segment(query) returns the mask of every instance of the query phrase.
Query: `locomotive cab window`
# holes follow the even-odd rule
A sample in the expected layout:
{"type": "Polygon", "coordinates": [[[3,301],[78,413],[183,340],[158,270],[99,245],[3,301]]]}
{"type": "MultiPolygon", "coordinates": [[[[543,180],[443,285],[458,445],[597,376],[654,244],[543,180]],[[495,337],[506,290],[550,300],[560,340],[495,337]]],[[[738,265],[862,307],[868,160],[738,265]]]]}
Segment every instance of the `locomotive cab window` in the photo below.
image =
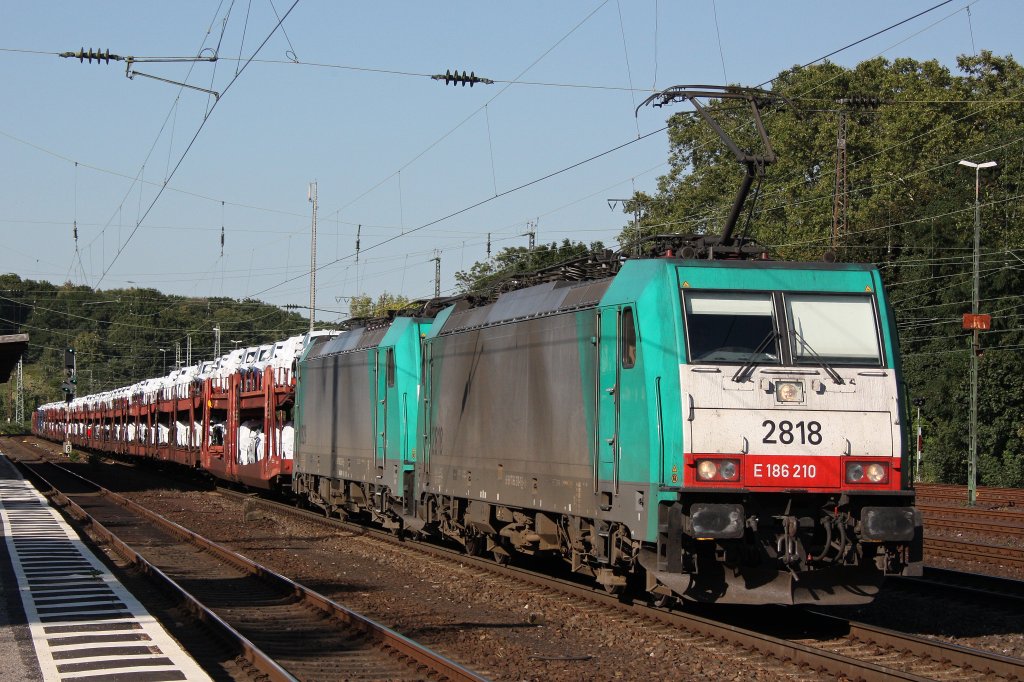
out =
{"type": "Polygon", "coordinates": [[[395,386],[395,376],[396,370],[394,348],[388,348],[386,354],[386,385],[390,388],[395,386]]]}
{"type": "Polygon", "coordinates": [[[684,306],[690,362],[707,362],[780,364],[779,339],[774,320],[772,295],[768,293],[710,292],[698,292],[686,291],[684,295],[684,306]]]}
{"type": "Polygon", "coordinates": [[[637,337],[634,316],[632,308],[626,308],[622,313],[622,324],[620,343],[621,341],[621,365],[623,369],[629,369],[635,366],[637,353],[637,337]]]}
{"type": "Polygon", "coordinates": [[[822,360],[835,364],[878,366],[882,365],[877,317],[872,297],[859,295],[810,294],[785,294],[785,299],[788,333],[795,364],[815,364],[822,360]]]}

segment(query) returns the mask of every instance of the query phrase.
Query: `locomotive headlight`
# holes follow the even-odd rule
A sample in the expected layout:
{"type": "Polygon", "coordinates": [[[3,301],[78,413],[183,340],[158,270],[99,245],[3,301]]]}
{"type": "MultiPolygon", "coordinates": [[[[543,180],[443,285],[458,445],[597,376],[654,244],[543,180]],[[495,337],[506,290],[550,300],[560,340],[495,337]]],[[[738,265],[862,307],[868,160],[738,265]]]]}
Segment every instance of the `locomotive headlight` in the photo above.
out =
{"type": "Polygon", "coordinates": [[[888,482],[888,465],[881,462],[847,462],[845,466],[845,479],[847,483],[875,484],[888,482]]]}
{"type": "Polygon", "coordinates": [[[697,472],[697,479],[701,481],[722,481],[735,482],[740,479],[739,460],[731,459],[717,459],[699,459],[695,461],[697,472]]]}
{"type": "Polygon", "coordinates": [[[701,460],[698,462],[697,469],[698,477],[703,480],[713,480],[718,472],[718,467],[715,461],[711,460],[701,460]]]}
{"type": "Polygon", "coordinates": [[[884,482],[886,478],[886,467],[880,463],[870,463],[866,468],[866,475],[869,481],[876,483],[884,482]]]}
{"type": "Polygon", "coordinates": [[[777,402],[784,403],[802,403],[804,399],[803,383],[796,381],[780,381],[775,383],[775,393],[777,402]]]}

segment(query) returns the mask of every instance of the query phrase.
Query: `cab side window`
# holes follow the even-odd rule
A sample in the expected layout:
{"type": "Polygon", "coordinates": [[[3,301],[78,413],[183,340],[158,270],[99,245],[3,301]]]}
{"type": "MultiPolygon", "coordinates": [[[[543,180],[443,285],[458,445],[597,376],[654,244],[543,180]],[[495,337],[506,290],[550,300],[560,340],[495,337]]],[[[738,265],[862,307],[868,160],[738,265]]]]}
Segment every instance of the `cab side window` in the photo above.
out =
{"type": "Polygon", "coordinates": [[[633,309],[631,308],[625,308],[622,313],[621,334],[620,342],[621,344],[621,365],[623,369],[629,369],[635,366],[637,354],[637,335],[633,309]]]}

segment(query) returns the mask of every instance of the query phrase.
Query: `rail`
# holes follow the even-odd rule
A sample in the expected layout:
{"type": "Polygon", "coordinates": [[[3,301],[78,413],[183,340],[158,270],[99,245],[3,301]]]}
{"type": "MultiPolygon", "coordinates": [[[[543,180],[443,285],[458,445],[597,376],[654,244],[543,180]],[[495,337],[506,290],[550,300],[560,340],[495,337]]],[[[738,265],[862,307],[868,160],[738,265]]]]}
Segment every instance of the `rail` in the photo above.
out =
{"type": "MultiPolygon", "coordinates": [[[[295,596],[307,607],[320,613],[324,623],[339,622],[377,644],[393,658],[396,654],[413,663],[413,667],[425,671],[414,676],[450,681],[481,682],[483,678],[412,640],[351,610],[267,568],[200,536],[121,496],[97,485],[59,465],[47,463],[65,475],[96,491],[90,494],[90,500],[105,499],[142,518],[154,527],[200,549],[203,553],[273,586],[279,594],[295,596]]],[[[232,626],[180,586],[169,576],[119,538],[67,495],[59,491],[37,470],[31,474],[55,490],[52,496],[125,558],[176,594],[201,621],[209,625],[227,640],[233,642],[238,653],[273,681],[299,679],[232,626]]],[[[336,673],[343,676],[344,670],[338,669],[336,673]]],[[[25,462],[20,462],[23,468],[28,468],[25,462]]]]}

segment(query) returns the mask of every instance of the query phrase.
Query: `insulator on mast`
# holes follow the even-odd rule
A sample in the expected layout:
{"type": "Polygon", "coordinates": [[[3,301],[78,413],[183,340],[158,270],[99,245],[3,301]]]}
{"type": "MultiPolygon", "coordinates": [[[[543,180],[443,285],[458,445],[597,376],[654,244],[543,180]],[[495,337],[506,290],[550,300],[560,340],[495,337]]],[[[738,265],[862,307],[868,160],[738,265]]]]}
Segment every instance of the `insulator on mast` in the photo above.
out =
{"type": "Polygon", "coordinates": [[[454,73],[447,69],[444,75],[440,74],[430,76],[434,80],[444,80],[445,84],[461,85],[464,86],[468,84],[471,88],[475,83],[494,84],[493,80],[481,77],[477,77],[474,72],[467,73],[464,69],[461,74],[456,69],[454,73]]]}

